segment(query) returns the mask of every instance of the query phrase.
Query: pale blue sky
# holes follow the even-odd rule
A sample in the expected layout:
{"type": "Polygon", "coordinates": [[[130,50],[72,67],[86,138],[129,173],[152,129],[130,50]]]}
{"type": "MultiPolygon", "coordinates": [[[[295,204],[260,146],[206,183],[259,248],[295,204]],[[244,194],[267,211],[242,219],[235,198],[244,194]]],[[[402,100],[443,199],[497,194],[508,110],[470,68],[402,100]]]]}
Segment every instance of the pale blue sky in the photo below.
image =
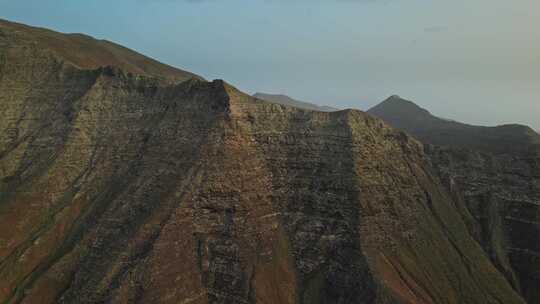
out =
{"type": "Polygon", "coordinates": [[[438,115],[476,124],[524,123],[540,130],[540,0],[446,0],[190,0],[100,0],[86,1],[64,0],[0,0],[0,18],[46,27],[65,32],[82,32],[99,38],[112,40],[169,64],[186,69],[210,79],[222,78],[247,92],[284,93],[295,98],[333,106],[365,109],[392,94],[413,100],[438,115]]]}

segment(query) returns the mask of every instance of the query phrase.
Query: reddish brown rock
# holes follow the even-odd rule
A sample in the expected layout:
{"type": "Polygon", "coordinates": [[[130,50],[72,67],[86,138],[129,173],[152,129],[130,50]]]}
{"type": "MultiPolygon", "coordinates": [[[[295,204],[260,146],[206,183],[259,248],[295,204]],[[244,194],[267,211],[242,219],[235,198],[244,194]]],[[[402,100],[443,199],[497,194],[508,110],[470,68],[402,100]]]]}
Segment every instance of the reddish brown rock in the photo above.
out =
{"type": "Polygon", "coordinates": [[[21,39],[9,26],[0,25],[0,101],[2,108],[0,157],[0,303],[427,303],[524,303],[471,236],[451,198],[432,172],[419,142],[360,111],[348,110],[330,113],[308,111],[257,100],[220,81],[207,82],[195,79],[177,83],[145,75],[133,75],[118,67],[89,69],[71,64],[69,60],[28,40],[21,39]]]}

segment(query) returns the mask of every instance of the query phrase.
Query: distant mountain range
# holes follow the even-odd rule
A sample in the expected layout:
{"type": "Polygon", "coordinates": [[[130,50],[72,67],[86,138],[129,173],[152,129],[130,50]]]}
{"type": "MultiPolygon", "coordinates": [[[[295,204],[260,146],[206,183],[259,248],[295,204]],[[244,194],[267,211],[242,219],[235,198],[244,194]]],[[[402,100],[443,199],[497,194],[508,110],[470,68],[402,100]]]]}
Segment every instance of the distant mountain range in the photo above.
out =
{"type": "Polygon", "coordinates": [[[271,102],[295,107],[305,109],[317,111],[328,112],[338,111],[339,109],[327,106],[320,106],[316,104],[308,102],[296,100],[286,95],[278,94],[272,94],[262,93],[258,92],[253,95],[253,97],[271,102]]]}
{"type": "Polygon", "coordinates": [[[515,152],[526,153],[536,150],[540,145],[540,135],[528,126],[516,124],[510,124],[493,127],[477,126],[462,123],[434,116],[427,110],[422,108],[410,101],[394,95],[367,111],[367,112],[384,120],[393,126],[407,132],[426,143],[437,145],[470,148],[492,153],[511,153],[515,152]]]}

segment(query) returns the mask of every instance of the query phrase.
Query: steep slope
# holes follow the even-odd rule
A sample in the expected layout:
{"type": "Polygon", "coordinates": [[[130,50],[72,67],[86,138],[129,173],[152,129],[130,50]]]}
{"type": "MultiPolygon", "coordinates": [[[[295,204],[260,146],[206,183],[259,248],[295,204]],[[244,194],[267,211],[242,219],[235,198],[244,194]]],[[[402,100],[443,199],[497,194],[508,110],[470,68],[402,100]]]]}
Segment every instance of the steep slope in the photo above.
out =
{"type": "Polygon", "coordinates": [[[268,101],[279,104],[284,105],[291,106],[299,108],[317,111],[328,112],[338,111],[338,109],[326,106],[320,106],[315,104],[297,100],[293,99],[288,96],[279,94],[270,94],[262,93],[258,92],[253,95],[255,98],[268,101]]]}
{"type": "Polygon", "coordinates": [[[409,101],[394,95],[367,111],[369,113],[384,120],[393,126],[411,134],[425,143],[473,149],[491,153],[528,153],[540,149],[540,135],[530,128],[526,126],[516,124],[493,127],[474,126],[436,117],[426,110],[409,101]]]}
{"type": "Polygon", "coordinates": [[[538,289],[540,283],[540,156],[523,156],[512,154],[493,154],[457,148],[430,146],[427,151],[441,176],[447,180],[448,186],[463,197],[464,204],[474,216],[476,223],[471,226],[472,233],[485,249],[495,264],[506,276],[516,290],[520,292],[529,303],[540,303],[540,293],[538,289]]]}
{"type": "Polygon", "coordinates": [[[450,197],[433,174],[419,142],[360,111],[316,112],[264,102],[243,94],[222,81],[207,82],[195,79],[172,85],[155,78],[133,75],[116,68],[80,69],[47,49],[31,43],[14,51],[4,44],[0,48],[0,101],[2,112],[0,147],[0,303],[422,303],[524,303],[470,235],[450,197]]]}
{"type": "Polygon", "coordinates": [[[46,29],[33,27],[0,19],[0,43],[0,47],[4,47],[8,46],[13,52],[17,51],[17,45],[21,48],[36,46],[48,49],[49,51],[62,60],[82,69],[95,69],[104,66],[115,66],[123,69],[124,71],[139,75],[143,75],[164,78],[173,82],[183,81],[192,78],[202,78],[192,73],[175,68],[161,63],[117,44],[104,40],[97,40],[89,36],[81,34],[64,34],[46,29]]]}
{"type": "Polygon", "coordinates": [[[375,115],[385,118],[393,125],[409,132],[426,143],[434,143],[441,146],[427,146],[427,152],[461,210],[462,215],[468,223],[472,235],[480,242],[495,264],[511,283],[514,288],[522,294],[529,303],[539,303],[540,269],[540,149],[535,143],[538,136],[526,127],[520,126],[505,126],[492,128],[471,126],[443,120],[433,116],[413,103],[394,97],[369,111],[375,115]],[[509,142],[517,148],[508,147],[509,142]]]}

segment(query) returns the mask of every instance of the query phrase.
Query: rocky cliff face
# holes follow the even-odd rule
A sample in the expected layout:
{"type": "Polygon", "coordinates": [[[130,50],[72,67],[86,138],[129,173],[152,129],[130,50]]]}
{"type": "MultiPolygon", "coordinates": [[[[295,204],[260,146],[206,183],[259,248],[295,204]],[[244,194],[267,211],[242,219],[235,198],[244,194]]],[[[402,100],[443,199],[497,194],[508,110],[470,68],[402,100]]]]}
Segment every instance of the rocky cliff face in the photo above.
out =
{"type": "Polygon", "coordinates": [[[449,187],[461,195],[465,204],[475,220],[471,230],[476,239],[480,242],[495,264],[507,278],[512,285],[530,303],[540,302],[540,294],[538,290],[540,283],[540,157],[533,155],[524,156],[514,155],[496,155],[470,150],[430,146],[427,151],[440,173],[446,180],[449,187]]]}
{"type": "Polygon", "coordinates": [[[0,39],[0,101],[1,107],[0,136],[0,303],[438,303],[525,303],[472,237],[455,203],[433,172],[419,142],[360,111],[316,112],[268,103],[246,95],[222,81],[207,82],[195,79],[173,84],[158,77],[128,73],[117,67],[84,69],[34,42],[5,40],[11,29],[2,28],[0,39]]]}
{"type": "Polygon", "coordinates": [[[456,122],[443,120],[434,116],[410,102],[393,96],[369,112],[384,118],[391,124],[406,131],[419,138],[426,144],[426,151],[442,179],[452,195],[457,207],[475,239],[477,239],[497,267],[506,277],[516,291],[520,292],[529,303],[540,303],[540,295],[538,288],[540,280],[540,149],[537,145],[538,134],[523,126],[508,126],[489,128],[466,125],[456,122]],[[441,131],[448,136],[436,137],[441,131]]]}

